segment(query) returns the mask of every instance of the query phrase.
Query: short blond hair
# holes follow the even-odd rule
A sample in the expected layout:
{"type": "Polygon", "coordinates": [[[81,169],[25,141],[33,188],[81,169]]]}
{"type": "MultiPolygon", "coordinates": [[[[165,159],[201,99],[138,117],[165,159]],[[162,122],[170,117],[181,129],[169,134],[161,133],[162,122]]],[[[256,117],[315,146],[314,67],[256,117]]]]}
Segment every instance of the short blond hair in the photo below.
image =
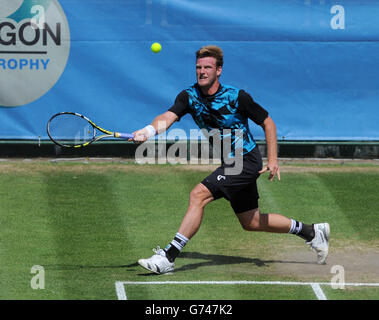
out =
{"type": "Polygon", "coordinates": [[[223,52],[221,48],[215,45],[206,45],[208,46],[204,46],[197,51],[196,54],[196,60],[200,58],[209,57],[213,57],[216,59],[216,63],[217,67],[223,66],[223,52]]]}

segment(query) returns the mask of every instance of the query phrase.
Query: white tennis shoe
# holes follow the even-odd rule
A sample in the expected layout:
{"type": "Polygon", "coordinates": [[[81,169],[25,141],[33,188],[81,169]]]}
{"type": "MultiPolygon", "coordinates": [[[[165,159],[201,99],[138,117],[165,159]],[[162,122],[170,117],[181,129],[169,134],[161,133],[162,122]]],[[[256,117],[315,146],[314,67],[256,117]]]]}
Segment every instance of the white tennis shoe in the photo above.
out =
{"type": "Polygon", "coordinates": [[[320,224],[315,224],[313,225],[315,233],[315,234],[314,238],[310,241],[305,243],[309,245],[310,245],[311,250],[315,251],[317,254],[317,263],[320,264],[326,264],[326,259],[328,255],[329,242],[330,228],[328,223],[318,223],[320,224]]]}
{"type": "Polygon", "coordinates": [[[155,254],[150,258],[146,259],[139,259],[138,262],[142,267],[157,274],[163,274],[172,273],[174,270],[174,263],[172,263],[167,259],[165,251],[158,246],[156,249],[152,249],[155,254]]]}

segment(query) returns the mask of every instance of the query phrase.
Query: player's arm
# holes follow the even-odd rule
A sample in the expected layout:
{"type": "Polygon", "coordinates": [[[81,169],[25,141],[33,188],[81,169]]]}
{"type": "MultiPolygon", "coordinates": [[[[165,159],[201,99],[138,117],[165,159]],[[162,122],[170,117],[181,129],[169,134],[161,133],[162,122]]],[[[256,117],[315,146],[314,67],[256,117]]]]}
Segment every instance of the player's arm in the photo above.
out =
{"type": "Polygon", "coordinates": [[[140,142],[144,142],[145,141],[150,137],[168,130],[173,123],[178,120],[178,116],[174,113],[170,111],[166,111],[166,112],[155,117],[151,124],[148,125],[141,129],[134,132],[134,141],[140,142]]]}
{"type": "Polygon", "coordinates": [[[269,179],[272,181],[277,174],[279,181],[280,179],[280,174],[278,162],[277,157],[277,139],[276,126],[274,122],[268,114],[267,110],[266,110],[252,99],[252,97],[246,91],[240,90],[238,98],[239,103],[239,107],[242,114],[249,118],[262,127],[265,133],[267,148],[267,152],[268,162],[266,166],[259,172],[261,174],[265,172],[269,171],[270,173],[269,179]]]}
{"type": "Polygon", "coordinates": [[[150,137],[159,134],[168,130],[175,121],[179,121],[182,116],[188,112],[188,93],[184,90],[179,93],[175,100],[174,104],[169,110],[164,113],[159,115],[153,120],[151,124],[141,129],[134,132],[134,141],[140,142],[144,142],[150,137]]]}
{"type": "Polygon", "coordinates": [[[267,117],[261,125],[265,133],[266,142],[267,148],[267,154],[268,162],[266,166],[259,172],[261,174],[268,171],[270,172],[269,179],[272,181],[276,175],[280,181],[280,172],[277,155],[277,133],[276,126],[274,122],[268,115],[267,117]]]}

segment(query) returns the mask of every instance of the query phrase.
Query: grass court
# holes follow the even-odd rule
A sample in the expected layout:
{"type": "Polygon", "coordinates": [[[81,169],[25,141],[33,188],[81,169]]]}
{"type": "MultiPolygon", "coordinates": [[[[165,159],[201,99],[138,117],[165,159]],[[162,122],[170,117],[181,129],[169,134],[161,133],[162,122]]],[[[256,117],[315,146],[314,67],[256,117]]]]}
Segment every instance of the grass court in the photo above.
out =
{"type": "Polygon", "coordinates": [[[377,162],[367,163],[324,164],[290,163],[282,164],[282,181],[269,182],[266,176],[259,178],[260,204],[262,212],[277,212],[306,223],[329,222],[331,228],[330,253],[326,265],[317,265],[315,256],[300,238],[294,236],[247,232],[242,229],[228,203],[223,199],[211,203],[206,207],[202,226],[197,234],[189,243],[176,261],[175,273],[171,275],[152,275],[137,265],[137,259],[152,256],[151,249],[159,245],[164,248],[176,233],[187,206],[189,191],[216,167],[209,166],[171,165],[138,165],[124,161],[96,161],[80,159],[76,161],[1,161],[0,166],[0,284],[0,299],[61,300],[115,300],[119,299],[138,300],[172,299],[187,300],[215,299],[220,300],[312,300],[316,299],[341,300],[379,299],[379,200],[379,166],[377,162]],[[343,266],[345,285],[344,289],[332,289],[333,266],[343,266]],[[38,273],[30,273],[34,265],[44,269],[44,289],[32,289],[31,281],[38,273]]]}

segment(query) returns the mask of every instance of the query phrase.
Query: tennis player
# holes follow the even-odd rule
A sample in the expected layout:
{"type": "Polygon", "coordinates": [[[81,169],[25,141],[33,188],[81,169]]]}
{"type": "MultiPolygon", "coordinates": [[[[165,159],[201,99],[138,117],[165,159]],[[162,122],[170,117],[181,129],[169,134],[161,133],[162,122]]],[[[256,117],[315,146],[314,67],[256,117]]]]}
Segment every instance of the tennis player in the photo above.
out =
{"type": "Polygon", "coordinates": [[[261,213],[258,204],[259,197],[256,180],[263,174],[267,172],[272,182],[276,176],[280,181],[280,170],[277,157],[277,145],[276,126],[266,110],[253,100],[251,96],[243,90],[219,83],[223,65],[223,50],[216,46],[204,46],[196,52],[196,71],[197,83],[179,93],[173,106],[167,111],[155,118],[152,123],[135,132],[134,140],[142,142],[150,137],[165,131],[176,121],[186,114],[189,113],[200,128],[209,131],[218,131],[220,140],[232,137],[232,151],[227,156],[223,156],[221,166],[194,187],[190,194],[188,208],[180,226],[172,241],[166,246],[164,250],[159,247],[152,250],[156,253],[148,259],[141,259],[137,262],[145,269],[158,274],[170,273],[174,271],[174,262],[183,248],[200,228],[205,206],[212,201],[223,197],[228,200],[241,225],[244,230],[294,234],[304,239],[311,249],[317,253],[317,263],[325,264],[328,253],[329,230],[329,223],[306,224],[276,213],[261,213]],[[260,152],[248,127],[248,118],[264,129],[267,147],[267,164],[263,166],[260,152]],[[225,161],[230,157],[237,157],[237,135],[232,133],[237,130],[242,133],[243,147],[239,149],[241,153],[242,166],[240,172],[231,174],[227,170],[230,166],[231,161],[225,161]],[[225,134],[225,129],[229,129],[229,134],[225,134]]]}

